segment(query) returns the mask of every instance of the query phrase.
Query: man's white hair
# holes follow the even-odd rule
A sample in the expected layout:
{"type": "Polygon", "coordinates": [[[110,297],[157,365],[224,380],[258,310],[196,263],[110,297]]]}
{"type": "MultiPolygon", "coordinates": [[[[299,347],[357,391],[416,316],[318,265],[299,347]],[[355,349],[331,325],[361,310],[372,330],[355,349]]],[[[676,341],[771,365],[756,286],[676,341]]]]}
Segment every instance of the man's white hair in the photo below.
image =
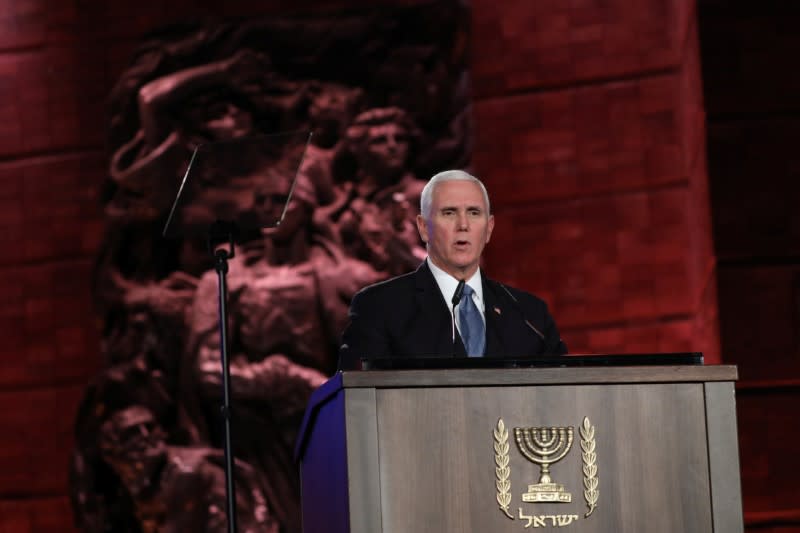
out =
{"type": "Polygon", "coordinates": [[[451,181],[468,181],[478,184],[483,195],[487,211],[487,215],[491,214],[491,210],[489,198],[487,190],[483,183],[476,177],[462,170],[448,170],[436,174],[427,182],[422,191],[420,199],[420,212],[425,220],[429,220],[434,188],[441,183],[451,181]]]}

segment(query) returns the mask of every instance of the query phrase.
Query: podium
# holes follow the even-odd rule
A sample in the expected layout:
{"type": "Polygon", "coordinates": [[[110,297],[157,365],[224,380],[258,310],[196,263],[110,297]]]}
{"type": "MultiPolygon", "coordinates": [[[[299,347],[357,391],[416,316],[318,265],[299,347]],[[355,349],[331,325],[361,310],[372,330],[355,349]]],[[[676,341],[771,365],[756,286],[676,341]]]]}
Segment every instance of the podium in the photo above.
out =
{"type": "Polygon", "coordinates": [[[308,408],[296,450],[301,462],[303,533],[518,532],[535,529],[574,532],[743,532],[734,390],[736,367],[721,366],[633,366],[615,367],[341,371],[314,393],[308,408]]]}

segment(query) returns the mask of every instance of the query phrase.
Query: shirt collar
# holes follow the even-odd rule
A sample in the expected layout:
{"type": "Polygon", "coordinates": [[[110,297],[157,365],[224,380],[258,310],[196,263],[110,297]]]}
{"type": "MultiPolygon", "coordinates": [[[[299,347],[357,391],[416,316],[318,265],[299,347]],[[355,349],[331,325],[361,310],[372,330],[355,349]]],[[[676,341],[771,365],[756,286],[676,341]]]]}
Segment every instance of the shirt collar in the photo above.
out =
{"type": "MultiPolygon", "coordinates": [[[[439,287],[448,308],[452,308],[452,299],[460,280],[455,278],[434,264],[429,256],[426,261],[439,287]]],[[[484,312],[485,308],[483,297],[481,270],[479,267],[476,271],[466,282],[474,291],[473,300],[475,300],[480,310],[484,312]]]]}

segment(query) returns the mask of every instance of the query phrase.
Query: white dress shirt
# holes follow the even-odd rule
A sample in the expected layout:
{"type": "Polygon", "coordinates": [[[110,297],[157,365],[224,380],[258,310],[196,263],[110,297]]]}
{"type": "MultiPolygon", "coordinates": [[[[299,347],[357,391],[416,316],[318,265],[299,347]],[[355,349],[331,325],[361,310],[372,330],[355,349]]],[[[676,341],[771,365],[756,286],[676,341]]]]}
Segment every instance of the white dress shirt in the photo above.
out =
{"type": "MultiPolygon", "coordinates": [[[[457,279],[435,265],[429,256],[426,261],[438,285],[445,302],[448,309],[452,311],[452,299],[460,280],[457,279]]],[[[485,325],[485,306],[483,296],[481,272],[479,267],[471,278],[465,281],[473,290],[472,298],[478,308],[485,325]]],[[[459,316],[460,302],[455,309],[455,314],[456,326],[460,334],[460,320],[459,316]]]]}

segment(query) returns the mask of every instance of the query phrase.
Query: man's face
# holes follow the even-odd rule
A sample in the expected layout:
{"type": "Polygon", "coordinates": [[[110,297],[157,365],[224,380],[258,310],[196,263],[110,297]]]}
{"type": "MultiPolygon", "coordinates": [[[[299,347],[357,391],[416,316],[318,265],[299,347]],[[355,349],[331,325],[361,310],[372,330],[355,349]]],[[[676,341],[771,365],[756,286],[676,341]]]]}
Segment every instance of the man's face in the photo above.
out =
{"type": "Polygon", "coordinates": [[[489,242],[494,225],[494,218],[488,212],[481,189],[478,184],[468,181],[447,181],[438,184],[433,191],[429,217],[426,221],[422,214],[417,216],[417,224],[422,240],[427,243],[428,255],[435,265],[458,279],[469,279],[477,269],[484,246],[489,242]]]}

